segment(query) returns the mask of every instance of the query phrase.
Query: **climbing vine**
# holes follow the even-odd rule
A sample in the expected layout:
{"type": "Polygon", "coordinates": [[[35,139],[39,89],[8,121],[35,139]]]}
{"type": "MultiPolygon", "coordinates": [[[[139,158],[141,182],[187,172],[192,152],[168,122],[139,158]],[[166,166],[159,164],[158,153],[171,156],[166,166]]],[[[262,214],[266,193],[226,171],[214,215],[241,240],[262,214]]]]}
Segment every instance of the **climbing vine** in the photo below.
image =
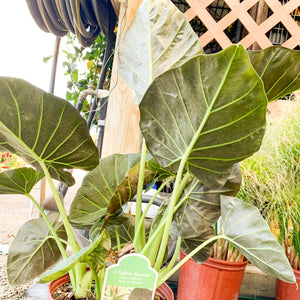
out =
{"type": "MultiPolygon", "coordinates": [[[[66,99],[70,101],[75,105],[77,104],[80,93],[85,90],[90,86],[96,88],[99,79],[99,75],[103,66],[103,59],[108,38],[101,33],[90,47],[85,48],[80,45],[76,36],[70,33],[68,33],[66,37],[65,44],[62,51],[63,59],[63,66],[65,70],[64,76],[68,76],[67,86],[66,99]]],[[[90,95],[84,102],[82,110],[83,116],[87,118],[90,110],[92,98],[90,95]]],[[[104,85],[104,89],[109,89],[112,66],[112,60],[110,60],[104,85]]]]}

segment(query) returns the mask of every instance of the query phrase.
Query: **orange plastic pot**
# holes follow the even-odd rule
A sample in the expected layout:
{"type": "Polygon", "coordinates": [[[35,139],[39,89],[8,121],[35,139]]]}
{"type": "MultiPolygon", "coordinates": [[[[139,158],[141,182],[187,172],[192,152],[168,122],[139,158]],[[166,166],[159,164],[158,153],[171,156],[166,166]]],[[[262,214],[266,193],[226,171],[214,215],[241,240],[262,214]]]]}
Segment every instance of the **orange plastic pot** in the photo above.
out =
{"type": "MultiPolygon", "coordinates": [[[[245,269],[248,261],[244,261],[240,263],[220,260],[212,258],[208,258],[203,264],[199,265],[192,259],[188,260],[180,269],[179,276],[177,300],[214,300],[218,299],[227,300],[233,300],[238,299],[239,293],[243,278],[245,269]]],[[[186,256],[182,251],[181,256],[181,260],[186,256]]]]}
{"type": "MultiPolygon", "coordinates": [[[[71,281],[69,275],[66,275],[58,279],[51,282],[50,283],[48,287],[47,294],[48,300],[54,300],[54,298],[52,296],[52,295],[57,288],[62,285],[71,281]]],[[[156,294],[158,294],[161,298],[163,300],[174,300],[174,296],[173,292],[169,286],[165,283],[164,283],[156,290],[156,294]]]]}
{"type": "Polygon", "coordinates": [[[70,282],[70,278],[69,275],[65,275],[53,281],[51,281],[48,287],[47,292],[47,296],[49,300],[54,300],[54,297],[53,299],[52,295],[58,287],[59,287],[65,284],[66,283],[70,282]]]}
{"type": "Polygon", "coordinates": [[[282,280],[277,279],[276,284],[276,300],[300,300],[300,271],[293,269],[296,279],[297,285],[281,281],[282,280]],[[297,290],[297,286],[298,284],[298,288],[297,290]]]}

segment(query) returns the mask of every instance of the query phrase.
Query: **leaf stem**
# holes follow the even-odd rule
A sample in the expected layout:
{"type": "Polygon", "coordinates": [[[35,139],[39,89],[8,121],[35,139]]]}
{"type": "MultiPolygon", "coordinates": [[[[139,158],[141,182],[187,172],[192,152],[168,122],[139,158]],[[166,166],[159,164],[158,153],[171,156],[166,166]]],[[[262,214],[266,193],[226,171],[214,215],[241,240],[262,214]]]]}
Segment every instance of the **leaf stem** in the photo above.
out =
{"type": "Polygon", "coordinates": [[[173,254],[171,261],[164,267],[160,269],[159,274],[159,278],[162,277],[167,276],[167,274],[170,278],[169,272],[171,271],[177,260],[177,258],[179,254],[181,245],[181,241],[182,241],[180,237],[179,236],[176,243],[176,247],[173,254]]]}
{"type": "Polygon", "coordinates": [[[91,270],[94,276],[95,283],[96,295],[96,299],[99,300],[101,299],[101,287],[100,282],[97,271],[96,270],[96,269],[90,266],[90,270],[91,270]]]}
{"type": "MultiPolygon", "coordinates": [[[[28,193],[29,194],[25,194],[34,204],[43,218],[53,236],[60,251],[63,258],[65,259],[68,257],[66,251],[62,242],[56,231],[53,226],[49,220],[49,219],[41,207],[38,203],[33,197],[33,196],[28,193]]],[[[76,286],[76,282],[73,270],[69,270],[71,271],[69,273],[72,286],[76,286]]]]}
{"type": "Polygon", "coordinates": [[[178,171],[176,176],[174,188],[170,203],[169,204],[167,210],[166,216],[166,220],[164,222],[165,226],[164,227],[163,238],[162,236],[159,250],[154,267],[157,271],[160,269],[164,258],[167,245],[169,237],[170,230],[173,219],[174,209],[177,202],[180,197],[182,192],[184,188],[188,181],[189,175],[186,175],[182,180],[185,164],[186,163],[189,153],[188,151],[182,159],[179,166],[178,171]],[[185,182],[186,184],[181,184],[181,182],[185,182]]]}
{"type": "Polygon", "coordinates": [[[164,181],[158,189],[150,200],[142,215],[140,219],[140,221],[137,226],[137,230],[136,228],[135,233],[133,244],[135,245],[136,243],[136,241],[139,237],[140,230],[143,228],[143,225],[147,214],[150,208],[154,201],[157,197],[158,195],[161,191],[174,177],[169,177],[168,179],[164,181]]]}
{"type": "Polygon", "coordinates": [[[141,228],[138,230],[142,215],[142,195],[144,183],[145,172],[146,154],[147,152],[145,140],[143,137],[142,149],[139,174],[138,185],[136,199],[135,228],[135,232],[139,232],[139,239],[136,239],[135,242],[136,252],[140,253],[146,243],[145,232],[144,224],[145,223],[141,224],[141,228]]]}
{"type": "MultiPolygon", "coordinates": [[[[164,227],[168,219],[167,218],[167,214],[164,214],[159,222],[157,227],[151,231],[150,232],[148,240],[146,244],[143,249],[142,254],[146,256],[147,256],[150,261],[152,266],[154,265],[160,245],[161,245],[161,241],[163,237],[164,227]]],[[[189,181],[191,174],[187,173],[186,173],[182,181],[181,182],[179,190],[180,190],[180,195],[189,181]]],[[[174,179],[174,177],[170,177],[170,181],[174,179]]],[[[178,209],[174,209],[174,213],[176,210],[178,209]]]]}
{"type": "Polygon", "coordinates": [[[116,234],[117,248],[119,252],[121,249],[120,237],[119,230],[117,225],[115,225],[114,228],[116,234]]]}
{"type": "Polygon", "coordinates": [[[35,199],[28,193],[29,194],[25,194],[34,204],[43,218],[47,226],[54,238],[60,251],[62,256],[64,259],[67,258],[67,254],[65,249],[61,241],[61,240],[53,226],[49,220],[47,216],[41,207],[35,199]]]}
{"type": "MultiPolygon", "coordinates": [[[[57,206],[63,223],[67,234],[69,243],[73,252],[74,253],[76,253],[81,249],[76,241],[70,224],[62,202],[58,192],[54,184],[50,174],[44,162],[43,161],[39,161],[39,163],[42,168],[50,187],[54,197],[57,206]]],[[[76,290],[77,292],[80,287],[80,283],[86,271],[85,264],[77,264],[75,267],[75,275],[76,273],[74,280],[76,285],[72,287],[76,290]]],[[[75,294],[76,296],[76,291],[75,294]]]]}
{"type": "Polygon", "coordinates": [[[55,187],[53,181],[49,172],[47,168],[44,163],[45,162],[40,162],[40,164],[46,177],[54,197],[57,206],[64,225],[66,230],[70,245],[74,253],[79,252],[80,248],[76,241],[70,224],[68,220],[68,217],[66,213],[63,205],[58,192],[55,187]]]}

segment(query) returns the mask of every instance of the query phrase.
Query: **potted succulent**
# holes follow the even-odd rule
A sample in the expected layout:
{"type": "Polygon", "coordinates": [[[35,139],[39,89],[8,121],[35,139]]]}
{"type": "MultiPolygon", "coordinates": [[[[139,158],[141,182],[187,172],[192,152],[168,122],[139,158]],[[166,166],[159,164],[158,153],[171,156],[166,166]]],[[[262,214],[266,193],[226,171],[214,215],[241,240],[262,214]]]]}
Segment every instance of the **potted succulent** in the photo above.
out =
{"type": "Polygon", "coordinates": [[[282,66],[290,66],[296,55],[293,51],[276,47],[249,55],[242,46],[234,45],[217,54],[211,55],[203,54],[197,37],[193,32],[184,16],[168,0],[158,1],[144,0],[119,44],[119,71],[124,80],[135,89],[136,102],[140,110],[140,127],[143,137],[142,154],[115,154],[99,160],[97,149],[90,138],[85,121],[72,105],[21,80],[13,78],[0,77],[0,150],[17,154],[33,167],[5,171],[0,174],[0,193],[22,193],[29,197],[38,208],[42,217],[28,222],[21,228],[9,250],[7,269],[10,285],[22,284],[38,277],[41,282],[53,281],[69,272],[75,299],[93,297],[100,299],[103,279],[107,262],[113,262],[126,253],[133,251],[148,258],[152,266],[158,273],[157,288],[161,285],[189,259],[193,257],[201,263],[211,255],[213,243],[220,238],[227,240],[252,262],[264,271],[288,282],[295,282],[294,274],[282,249],[270,231],[257,208],[234,197],[237,192],[237,185],[233,183],[239,172],[237,163],[251,155],[259,149],[264,133],[267,102],[300,87],[299,81],[294,79],[293,71],[281,75],[282,66]],[[156,179],[165,180],[149,203],[148,209],[164,185],[174,179],[174,189],[172,195],[164,201],[156,218],[152,221],[146,219],[147,208],[144,212],[141,208],[143,190],[147,183],[153,184],[156,179]],[[69,186],[75,182],[67,169],[80,168],[89,171],[78,191],[67,216],[53,181],[57,179],[69,186]],[[31,189],[43,176],[47,178],[59,211],[46,215],[30,193],[31,189]],[[74,228],[89,230],[91,242],[87,247],[78,239],[74,228]],[[136,195],[136,216],[123,214],[124,205],[136,195]],[[167,262],[166,255],[171,237],[176,243],[174,256],[167,262]],[[222,215],[221,234],[215,236],[213,226],[222,215]],[[181,248],[188,255],[176,265],[176,260],[181,248]],[[67,257],[66,248],[67,244],[73,254],[67,257]],[[47,272],[62,256],[62,262],[47,272]]]}
{"type": "MultiPolygon", "coordinates": [[[[299,157],[300,152],[299,137],[299,105],[298,101],[293,101],[294,107],[288,114],[281,118],[275,118],[270,114],[265,137],[260,151],[251,157],[245,160],[241,165],[243,174],[245,178],[240,193],[240,197],[258,208],[268,223],[273,233],[283,247],[296,276],[298,286],[300,281],[299,272],[299,224],[300,220],[299,211],[299,157]]],[[[300,294],[295,284],[288,284],[278,280],[277,284],[276,299],[294,299],[298,298],[300,294]]]]}

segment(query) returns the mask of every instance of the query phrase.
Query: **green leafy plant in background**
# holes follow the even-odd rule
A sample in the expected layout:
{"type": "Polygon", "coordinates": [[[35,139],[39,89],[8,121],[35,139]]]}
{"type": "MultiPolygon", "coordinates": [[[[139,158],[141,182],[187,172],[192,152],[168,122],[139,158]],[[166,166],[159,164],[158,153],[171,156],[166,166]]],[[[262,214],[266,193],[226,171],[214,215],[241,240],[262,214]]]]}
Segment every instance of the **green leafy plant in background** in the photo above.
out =
{"type": "MultiPolygon", "coordinates": [[[[70,33],[66,34],[66,40],[64,44],[66,49],[63,50],[64,60],[62,64],[64,68],[66,68],[64,75],[69,77],[67,85],[68,90],[66,93],[66,99],[75,105],[77,104],[81,92],[85,90],[90,86],[95,89],[97,85],[102,66],[102,63],[107,42],[107,38],[101,33],[89,48],[85,48],[80,45],[76,36],[70,33]]],[[[109,90],[112,66],[112,62],[110,61],[105,82],[103,88],[109,90]]],[[[85,98],[82,111],[83,115],[87,118],[90,111],[91,103],[85,98]]]]}
{"type": "Polygon", "coordinates": [[[140,125],[143,141],[141,154],[115,154],[99,160],[98,152],[89,135],[85,121],[70,103],[44,92],[21,80],[12,78],[0,78],[0,149],[19,155],[34,168],[23,168],[0,173],[0,190],[1,194],[20,193],[27,195],[39,209],[42,218],[27,222],[20,230],[9,251],[8,262],[8,276],[11,285],[27,282],[37,277],[43,282],[51,281],[69,272],[76,299],[87,296],[93,278],[95,282],[94,294],[100,299],[107,258],[112,246],[118,253],[131,242],[135,251],[147,257],[159,274],[157,286],[161,285],[191,257],[202,263],[210,256],[214,242],[220,238],[228,241],[252,262],[265,272],[288,282],[295,282],[294,275],[283,250],[270,231],[257,208],[235,197],[238,192],[241,178],[238,163],[256,152],[260,147],[265,129],[267,103],[300,87],[298,66],[293,63],[299,56],[298,52],[276,47],[248,54],[242,46],[234,45],[215,55],[204,55],[198,40],[185,17],[167,0],[145,0],[139,8],[131,24],[124,33],[118,53],[120,75],[135,91],[135,100],[140,110],[140,125]],[[89,171],[77,193],[67,216],[53,182],[56,178],[70,187],[75,181],[66,169],[81,168],[89,171]],[[43,175],[47,178],[54,196],[59,212],[46,215],[30,193],[31,188],[43,175]],[[174,179],[174,192],[164,201],[156,218],[152,221],[146,219],[147,211],[160,191],[174,179]],[[143,212],[142,208],[142,194],[146,184],[153,183],[157,178],[164,181],[143,212]],[[91,241],[87,247],[80,247],[81,241],[77,239],[71,227],[90,230],[91,241]],[[124,205],[136,196],[136,216],[124,214],[124,205]],[[167,263],[166,258],[170,236],[177,242],[173,257],[167,263]],[[179,264],[174,264],[181,248],[188,254],[179,264]],[[213,226],[221,216],[220,235],[216,237],[213,226]],[[63,261],[45,273],[62,255],[63,261]],[[68,258],[65,249],[68,244],[73,254],[68,258]]]}
{"type": "Polygon", "coordinates": [[[283,118],[275,118],[269,115],[266,133],[260,151],[255,154],[251,157],[242,162],[241,166],[244,179],[239,195],[243,200],[257,207],[270,226],[272,231],[283,246],[293,268],[299,270],[299,255],[300,251],[299,236],[300,210],[299,212],[300,182],[299,174],[300,168],[300,159],[299,102],[290,102],[294,107],[291,113],[283,118]]]}

